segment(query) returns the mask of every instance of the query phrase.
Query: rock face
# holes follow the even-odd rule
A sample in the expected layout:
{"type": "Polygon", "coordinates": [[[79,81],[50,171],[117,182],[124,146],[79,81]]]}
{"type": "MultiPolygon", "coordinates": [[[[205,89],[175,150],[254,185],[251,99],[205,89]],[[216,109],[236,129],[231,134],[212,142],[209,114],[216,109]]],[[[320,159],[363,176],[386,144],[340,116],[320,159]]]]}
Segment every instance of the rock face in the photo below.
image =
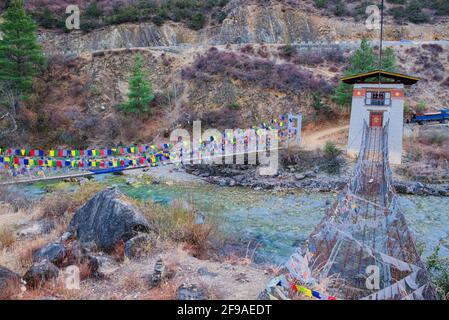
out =
{"type": "Polygon", "coordinates": [[[6,268],[0,266],[0,299],[5,299],[16,293],[20,292],[20,280],[21,280],[19,275],[6,268]]]}
{"type": "Polygon", "coordinates": [[[38,287],[42,285],[46,282],[52,279],[56,279],[59,274],[59,270],[54,264],[47,260],[43,260],[39,262],[34,264],[33,264],[31,268],[27,271],[23,278],[26,282],[28,287],[34,288],[38,287]]]}
{"type": "Polygon", "coordinates": [[[149,232],[150,226],[146,219],[136,208],[122,200],[123,194],[116,188],[109,188],[98,193],[82,207],[77,210],[69,225],[69,232],[73,232],[82,243],[94,242],[98,248],[110,253],[120,241],[125,242],[132,238],[139,232],[149,232]]]}

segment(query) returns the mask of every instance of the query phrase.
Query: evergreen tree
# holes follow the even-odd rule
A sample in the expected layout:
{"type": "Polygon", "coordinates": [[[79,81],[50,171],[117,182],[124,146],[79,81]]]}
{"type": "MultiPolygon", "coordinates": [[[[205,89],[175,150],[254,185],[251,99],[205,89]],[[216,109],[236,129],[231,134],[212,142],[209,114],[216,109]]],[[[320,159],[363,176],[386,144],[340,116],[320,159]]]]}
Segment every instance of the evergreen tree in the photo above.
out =
{"type": "Polygon", "coordinates": [[[390,47],[389,47],[383,52],[382,65],[382,70],[393,72],[395,72],[397,68],[396,67],[396,59],[394,50],[390,47]]]}
{"type": "Polygon", "coordinates": [[[153,90],[147,74],[144,69],[143,57],[140,54],[136,56],[134,63],[133,71],[132,75],[129,80],[129,86],[128,101],[122,105],[122,109],[126,112],[133,113],[148,113],[151,111],[149,105],[154,98],[153,90]]]}
{"type": "Polygon", "coordinates": [[[37,75],[44,64],[45,60],[40,46],[37,41],[36,30],[36,25],[26,13],[23,6],[23,0],[11,0],[8,8],[4,16],[4,21],[0,26],[0,32],[3,38],[0,42],[0,82],[4,83],[19,97],[25,97],[31,92],[33,77],[37,75]]]}
{"type": "MultiPolygon", "coordinates": [[[[360,48],[349,58],[349,67],[344,72],[345,77],[373,71],[379,69],[379,57],[374,51],[367,39],[362,39],[360,48]]],[[[352,99],[352,85],[341,82],[339,86],[336,89],[333,98],[334,101],[343,106],[350,106],[352,99]]],[[[394,50],[391,48],[387,48],[384,52],[382,63],[382,69],[388,71],[396,71],[395,62],[396,62],[394,50]]]]}

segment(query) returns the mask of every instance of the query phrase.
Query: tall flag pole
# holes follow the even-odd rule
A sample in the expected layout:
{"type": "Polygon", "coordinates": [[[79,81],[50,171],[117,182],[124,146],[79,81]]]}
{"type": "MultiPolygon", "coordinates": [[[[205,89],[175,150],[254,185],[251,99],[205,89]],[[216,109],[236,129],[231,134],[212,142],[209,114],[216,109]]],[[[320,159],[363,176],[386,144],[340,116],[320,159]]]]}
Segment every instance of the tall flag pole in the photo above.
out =
{"type": "Polygon", "coordinates": [[[383,40],[383,33],[384,15],[384,0],[382,0],[381,9],[381,18],[380,35],[380,43],[379,60],[379,69],[382,69],[383,65],[382,62],[382,58],[383,40]]]}
{"type": "MultiPolygon", "coordinates": [[[[379,70],[382,70],[383,68],[382,56],[383,46],[383,32],[384,14],[384,0],[382,0],[381,5],[381,18],[380,35],[380,39],[379,58],[379,70]]],[[[379,73],[378,79],[379,87],[380,88],[381,81],[381,77],[379,73]]]]}

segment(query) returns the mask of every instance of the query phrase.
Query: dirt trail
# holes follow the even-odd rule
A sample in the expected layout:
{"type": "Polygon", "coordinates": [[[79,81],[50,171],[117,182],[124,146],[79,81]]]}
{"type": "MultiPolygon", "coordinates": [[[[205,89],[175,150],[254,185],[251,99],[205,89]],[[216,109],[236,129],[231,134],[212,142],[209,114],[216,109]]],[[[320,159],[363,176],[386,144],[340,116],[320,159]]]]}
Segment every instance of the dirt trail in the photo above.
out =
{"type": "Polygon", "coordinates": [[[339,137],[343,134],[349,129],[349,125],[344,125],[342,126],[334,127],[322,130],[309,133],[305,133],[302,140],[302,148],[309,150],[313,150],[317,148],[323,147],[327,140],[332,140],[338,143],[339,137]]]}

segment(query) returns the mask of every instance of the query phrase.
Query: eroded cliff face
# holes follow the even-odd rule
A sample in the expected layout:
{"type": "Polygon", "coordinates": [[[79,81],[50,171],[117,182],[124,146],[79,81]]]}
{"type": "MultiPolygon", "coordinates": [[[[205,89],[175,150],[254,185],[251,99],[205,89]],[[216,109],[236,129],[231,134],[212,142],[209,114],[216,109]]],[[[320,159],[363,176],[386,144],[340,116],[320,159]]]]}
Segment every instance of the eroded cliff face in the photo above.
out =
{"type": "MultiPolygon", "coordinates": [[[[378,39],[378,30],[368,30],[362,22],[351,22],[328,17],[323,17],[299,7],[295,7],[279,3],[271,5],[263,6],[253,4],[231,7],[226,18],[221,25],[207,27],[199,31],[194,31],[179,23],[167,23],[160,27],[149,22],[136,24],[125,24],[107,27],[85,34],[79,31],[64,34],[53,32],[42,32],[40,37],[48,53],[85,52],[107,49],[134,47],[176,46],[181,44],[194,45],[217,45],[241,43],[259,43],[276,44],[309,41],[344,41],[359,40],[362,36],[373,39],[378,39]]],[[[402,39],[419,40],[434,40],[449,39],[449,23],[436,25],[410,25],[400,26],[393,24],[387,24],[385,31],[386,40],[398,40],[402,39]]]]}

